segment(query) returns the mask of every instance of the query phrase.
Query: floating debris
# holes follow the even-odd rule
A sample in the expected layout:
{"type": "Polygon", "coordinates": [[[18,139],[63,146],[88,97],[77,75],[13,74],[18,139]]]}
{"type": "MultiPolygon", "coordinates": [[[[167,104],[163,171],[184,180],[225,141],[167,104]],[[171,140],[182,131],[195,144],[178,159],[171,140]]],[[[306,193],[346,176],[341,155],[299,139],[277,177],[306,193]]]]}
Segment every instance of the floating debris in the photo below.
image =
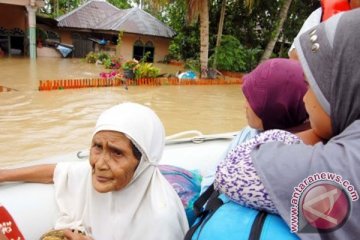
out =
{"type": "Polygon", "coordinates": [[[4,92],[17,91],[16,89],[11,88],[3,86],[0,85],[0,92],[4,92]]]}

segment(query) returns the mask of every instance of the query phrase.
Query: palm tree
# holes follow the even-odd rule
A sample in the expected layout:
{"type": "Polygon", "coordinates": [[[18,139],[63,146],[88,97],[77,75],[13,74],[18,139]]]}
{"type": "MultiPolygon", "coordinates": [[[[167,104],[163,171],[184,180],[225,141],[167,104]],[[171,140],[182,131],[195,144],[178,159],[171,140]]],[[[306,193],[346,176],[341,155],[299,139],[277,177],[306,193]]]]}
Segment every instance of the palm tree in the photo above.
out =
{"type": "Polygon", "coordinates": [[[216,59],[217,53],[217,49],[220,47],[223,30],[225,16],[226,6],[226,0],[222,0],[220,15],[220,19],[219,20],[217,36],[215,50],[215,56],[212,67],[215,69],[216,69],[217,61],[217,57],[216,59]]]}
{"type": "MultiPolygon", "coordinates": [[[[187,7],[187,18],[188,22],[196,22],[199,18],[200,24],[200,63],[201,69],[208,69],[208,64],[209,42],[209,0],[185,0],[187,7]]],[[[222,7],[222,15],[219,21],[219,27],[217,40],[217,44],[220,45],[220,41],[222,34],[223,25],[224,21],[226,4],[226,0],[223,0],[222,7]]],[[[148,3],[158,6],[162,4],[171,2],[171,0],[154,0],[152,1],[148,1],[148,3]]],[[[254,5],[258,0],[242,0],[245,4],[251,11],[254,5]]],[[[207,75],[207,71],[201,71],[201,77],[206,79],[207,75]]]]}
{"type": "MultiPolygon", "coordinates": [[[[186,16],[188,23],[194,22],[200,21],[200,61],[201,69],[207,69],[208,63],[209,41],[209,0],[185,0],[187,8],[187,16],[186,16]]],[[[167,4],[165,3],[170,3],[175,0],[137,0],[137,3],[148,4],[158,9],[161,5],[167,4]]],[[[207,77],[206,72],[208,71],[201,71],[201,77],[207,77]]]]}
{"type": "MultiPolygon", "coordinates": [[[[218,27],[218,30],[216,43],[215,52],[215,56],[212,68],[216,69],[216,60],[217,48],[220,47],[223,29],[225,16],[226,8],[226,0],[222,0],[222,2],[220,16],[218,27]]],[[[254,7],[254,5],[258,3],[258,0],[244,0],[244,4],[248,9],[250,13],[254,7]]]]}
{"type": "MultiPolygon", "coordinates": [[[[207,70],[208,64],[209,41],[209,4],[208,0],[186,0],[187,4],[187,18],[188,22],[194,22],[200,19],[200,65],[202,70],[207,70]]],[[[201,78],[207,78],[207,71],[201,71],[201,78]]]]}
{"type": "Polygon", "coordinates": [[[279,18],[278,24],[277,24],[273,33],[271,36],[271,38],[266,47],[260,61],[261,62],[266,60],[269,59],[273,51],[275,45],[277,41],[286,19],[288,14],[288,11],[292,2],[292,0],[285,0],[281,8],[279,18]]]}

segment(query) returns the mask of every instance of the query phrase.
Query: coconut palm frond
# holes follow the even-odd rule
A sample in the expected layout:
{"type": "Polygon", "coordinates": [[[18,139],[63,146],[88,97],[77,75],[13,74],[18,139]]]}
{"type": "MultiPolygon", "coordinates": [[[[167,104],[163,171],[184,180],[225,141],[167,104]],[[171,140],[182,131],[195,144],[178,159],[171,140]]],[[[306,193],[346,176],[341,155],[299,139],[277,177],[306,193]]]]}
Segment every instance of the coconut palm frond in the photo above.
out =
{"type": "Polygon", "coordinates": [[[187,19],[188,23],[195,22],[198,20],[200,13],[202,9],[203,1],[205,0],[187,0],[187,19]]]}
{"type": "Polygon", "coordinates": [[[249,12],[250,14],[254,8],[258,3],[258,0],[245,0],[244,3],[247,8],[249,12]]]}

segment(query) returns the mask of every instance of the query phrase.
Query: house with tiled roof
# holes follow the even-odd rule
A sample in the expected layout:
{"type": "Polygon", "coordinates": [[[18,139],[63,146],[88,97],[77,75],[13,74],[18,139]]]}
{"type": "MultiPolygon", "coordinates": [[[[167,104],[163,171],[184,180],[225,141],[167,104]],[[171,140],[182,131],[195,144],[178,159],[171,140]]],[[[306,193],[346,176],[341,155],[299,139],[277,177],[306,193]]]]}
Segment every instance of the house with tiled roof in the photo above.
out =
{"type": "Polygon", "coordinates": [[[57,18],[57,31],[60,37],[60,41],[74,46],[73,57],[84,57],[89,51],[105,51],[119,55],[126,59],[136,58],[139,59],[143,57],[146,52],[150,52],[148,60],[155,62],[163,60],[168,53],[168,48],[170,41],[175,34],[173,30],[165,24],[153,16],[139,8],[135,7],[130,9],[119,9],[104,0],[92,0],[87,2],[70,12],[57,18]]]}

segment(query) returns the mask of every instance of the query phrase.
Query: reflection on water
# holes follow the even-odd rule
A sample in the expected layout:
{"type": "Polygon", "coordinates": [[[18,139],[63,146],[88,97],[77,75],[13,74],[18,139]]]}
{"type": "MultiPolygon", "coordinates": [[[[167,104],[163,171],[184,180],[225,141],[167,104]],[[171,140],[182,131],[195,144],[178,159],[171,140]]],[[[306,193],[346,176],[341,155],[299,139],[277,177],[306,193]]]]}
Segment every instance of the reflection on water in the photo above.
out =
{"type": "MultiPolygon", "coordinates": [[[[89,145],[93,127],[98,116],[103,110],[115,104],[126,101],[132,101],[148,105],[158,113],[164,124],[168,135],[182,131],[195,129],[207,134],[240,130],[246,123],[246,118],[243,112],[243,97],[239,85],[191,86],[129,87],[128,91],[121,87],[95,88],[52,91],[37,91],[39,80],[96,77],[104,69],[100,66],[87,64],[78,59],[61,59],[45,58],[32,61],[26,59],[6,58],[0,60],[0,85],[19,90],[0,93],[0,166],[15,163],[28,161],[87,148],[89,145]]],[[[159,64],[163,72],[177,72],[176,67],[171,68],[159,64]]]]}

